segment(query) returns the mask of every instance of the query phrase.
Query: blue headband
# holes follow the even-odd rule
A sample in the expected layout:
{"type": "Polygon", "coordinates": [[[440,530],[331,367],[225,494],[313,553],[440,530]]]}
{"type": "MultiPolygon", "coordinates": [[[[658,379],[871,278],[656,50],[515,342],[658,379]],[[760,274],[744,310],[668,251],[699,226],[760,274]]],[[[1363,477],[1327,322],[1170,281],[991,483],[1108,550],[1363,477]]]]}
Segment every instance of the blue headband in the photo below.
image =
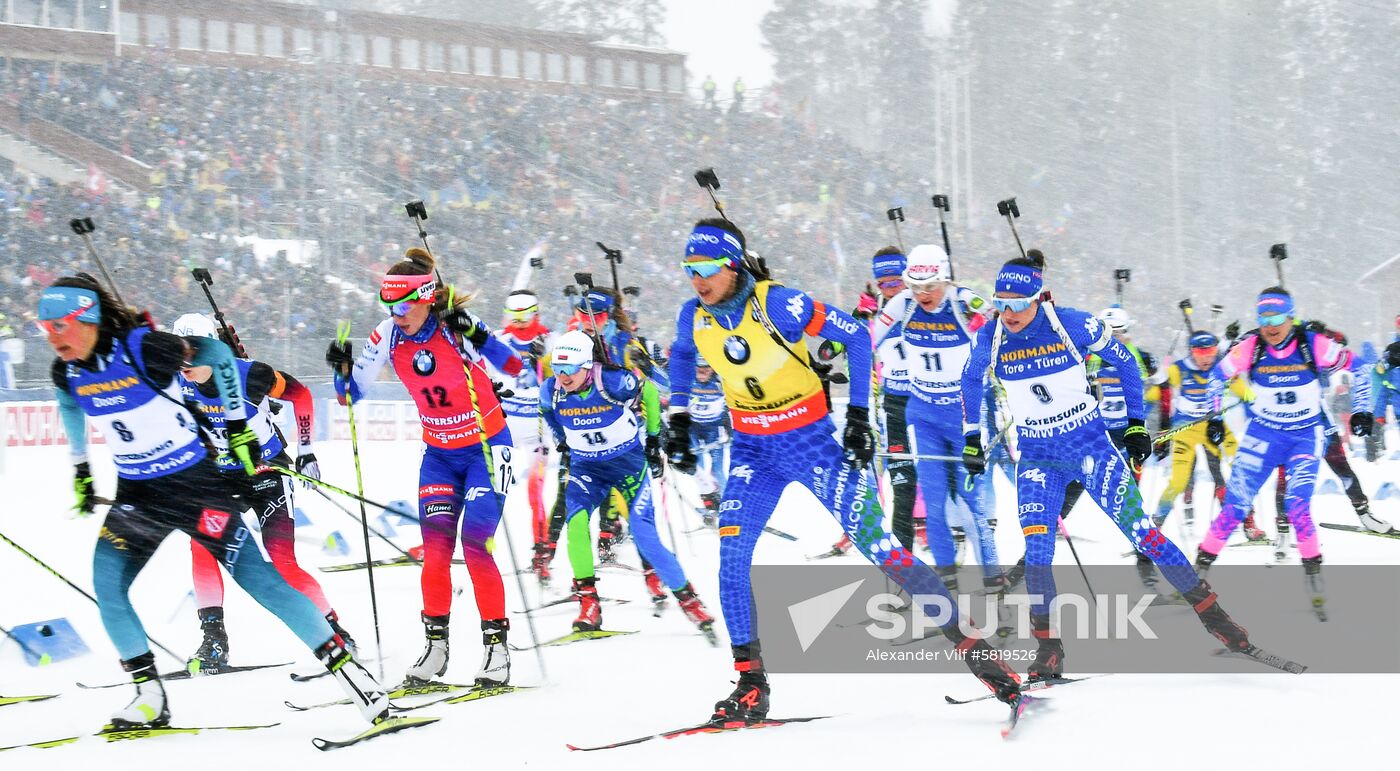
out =
{"type": "Polygon", "coordinates": [[[588,312],[591,308],[592,313],[600,313],[611,310],[613,305],[613,297],[600,289],[592,289],[575,299],[575,308],[588,312]]]}
{"type": "Polygon", "coordinates": [[[87,309],[75,318],[79,321],[96,324],[100,322],[101,316],[100,305],[97,294],[93,291],[77,287],[53,286],[45,289],[41,296],[38,308],[38,320],[60,319],[82,308],[87,309]]]}
{"type": "Polygon", "coordinates": [[[717,227],[705,225],[695,226],[689,238],[685,253],[687,257],[695,255],[711,258],[727,257],[731,268],[738,270],[743,257],[743,248],[734,234],[717,227]]]}
{"type": "Polygon", "coordinates": [[[872,260],[873,275],[875,279],[901,276],[907,265],[907,257],[902,254],[875,255],[872,260]]]}
{"type": "Polygon", "coordinates": [[[1213,334],[1207,331],[1197,331],[1190,336],[1188,345],[1192,348],[1210,348],[1218,346],[1218,338],[1213,334]]]}
{"type": "Polygon", "coordinates": [[[1030,266],[1012,263],[1007,263],[1001,269],[996,279],[995,288],[996,293],[1008,293],[1026,297],[1035,297],[1041,292],[1043,284],[1042,270],[1030,266]]]}
{"type": "Polygon", "coordinates": [[[1291,317],[1295,308],[1293,300],[1289,295],[1275,293],[1263,293],[1257,298],[1257,315],[1263,315],[1267,313],[1276,313],[1291,317]]]}

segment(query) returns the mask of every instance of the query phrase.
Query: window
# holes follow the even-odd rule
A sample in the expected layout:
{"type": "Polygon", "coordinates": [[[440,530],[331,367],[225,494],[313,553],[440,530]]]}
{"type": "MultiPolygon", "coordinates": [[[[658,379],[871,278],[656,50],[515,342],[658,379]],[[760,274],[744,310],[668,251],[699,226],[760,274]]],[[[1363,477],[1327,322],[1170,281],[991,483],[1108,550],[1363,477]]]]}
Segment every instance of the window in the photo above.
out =
{"type": "Polygon", "coordinates": [[[570,55],[569,60],[569,82],[575,84],[587,84],[587,61],[583,56],[575,55],[570,55]]]}
{"type": "Polygon", "coordinates": [[[350,61],[355,64],[364,65],[368,63],[367,46],[366,38],[362,35],[355,34],[351,34],[348,39],[349,43],[349,49],[350,61]]]}
{"type": "Polygon", "coordinates": [[[543,76],[542,73],[542,58],[540,53],[535,51],[524,51],[524,75],[527,80],[541,80],[543,76]]]}
{"type": "Polygon", "coordinates": [[[255,55],[257,51],[257,29],[255,24],[249,23],[234,23],[234,53],[244,55],[255,55]]]}
{"type": "Polygon", "coordinates": [[[201,50],[200,27],[200,20],[196,18],[181,16],[177,20],[178,47],[183,50],[201,50]]]}
{"type": "Polygon", "coordinates": [[[615,87],[614,72],[614,61],[607,58],[600,58],[595,61],[597,85],[604,87],[615,87]]]}
{"type": "Polygon", "coordinates": [[[334,63],[342,61],[341,40],[339,34],[333,31],[322,31],[320,38],[321,40],[321,56],[325,61],[334,63]]]}
{"type": "Polygon", "coordinates": [[[392,67],[392,42],[390,38],[386,36],[374,36],[371,41],[372,65],[378,67],[392,67]]]}
{"type": "Polygon", "coordinates": [[[509,78],[517,78],[520,76],[519,69],[519,55],[517,49],[506,48],[502,48],[501,52],[500,73],[502,77],[509,78]]]}
{"type": "Polygon", "coordinates": [[[656,91],[661,90],[661,69],[659,63],[646,63],[643,68],[644,76],[644,85],[647,90],[656,91]]]}
{"type": "Polygon", "coordinates": [[[473,47],[473,70],[477,75],[490,76],[494,75],[493,60],[493,49],[489,47],[478,46],[473,47]]]}
{"type": "Polygon", "coordinates": [[[546,79],[552,82],[564,82],[564,55],[551,53],[546,55],[546,79]]]}
{"type": "Polygon", "coordinates": [[[623,60],[621,63],[621,85],[625,88],[638,88],[638,63],[633,60],[623,60]]]}
{"type": "Polygon", "coordinates": [[[152,46],[164,46],[169,44],[170,39],[168,19],[165,15],[147,14],[145,18],[145,44],[152,46]]]}
{"type": "Polygon", "coordinates": [[[667,70],[667,90],[671,92],[680,93],[684,93],[684,68],[680,65],[668,65],[667,70]]]}
{"type": "Polygon", "coordinates": [[[49,11],[48,26],[56,28],[71,29],[76,29],[77,15],[77,0],[48,0],[49,11]]]}
{"type": "Polygon", "coordinates": [[[314,39],[311,31],[303,28],[292,28],[292,54],[298,57],[303,57],[314,55],[314,39]]]}
{"type": "MultiPolygon", "coordinates": [[[[41,22],[42,6],[42,0],[13,0],[13,23],[38,26],[41,22]]],[[[122,38],[133,43],[138,42],[138,38],[134,35],[129,38],[125,34],[122,38]]],[[[123,22],[125,26],[127,14],[123,13],[123,22]]],[[[130,14],[134,20],[137,14],[130,14]]]]}
{"type": "Polygon", "coordinates": [[[275,25],[264,25],[262,29],[263,37],[263,55],[271,57],[283,57],[283,52],[284,35],[282,27],[275,25]]]}
{"type": "Polygon", "coordinates": [[[400,39],[399,43],[400,53],[400,57],[399,66],[404,69],[413,70],[421,69],[420,56],[420,41],[412,39],[400,39]]]}
{"type": "Polygon", "coordinates": [[[471,73],[468,50],[468,46],[461,44],[452,44],[449,50],[449,68],[452,73],[471,73]]]}
{"type": "Polygon", "coordinates": [[[208,20],[206,24],[206,49],[211,52],[225,53],[229,52],[229,22],[216,20],[208,20]]]}
{"type": "Polygon", "coordinates": [[[111,31],[111,9],[108,0],[89,0],[84,3],[82,29],[90,31],[97,31],[104,32],[111,31]]]}

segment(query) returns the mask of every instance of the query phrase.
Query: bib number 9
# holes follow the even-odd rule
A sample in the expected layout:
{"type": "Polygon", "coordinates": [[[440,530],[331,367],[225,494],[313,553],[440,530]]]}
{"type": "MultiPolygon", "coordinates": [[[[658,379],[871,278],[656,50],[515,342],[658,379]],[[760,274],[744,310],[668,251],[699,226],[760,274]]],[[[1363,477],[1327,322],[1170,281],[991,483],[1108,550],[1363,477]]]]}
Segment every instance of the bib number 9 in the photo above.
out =
{"type": "Polygon", "coordinates": [[[1041,403],[1048,404],[1052,401],[1052,397],[1045,385],[1038,383],[1031,386],[1031,391],[1041,403]]]}

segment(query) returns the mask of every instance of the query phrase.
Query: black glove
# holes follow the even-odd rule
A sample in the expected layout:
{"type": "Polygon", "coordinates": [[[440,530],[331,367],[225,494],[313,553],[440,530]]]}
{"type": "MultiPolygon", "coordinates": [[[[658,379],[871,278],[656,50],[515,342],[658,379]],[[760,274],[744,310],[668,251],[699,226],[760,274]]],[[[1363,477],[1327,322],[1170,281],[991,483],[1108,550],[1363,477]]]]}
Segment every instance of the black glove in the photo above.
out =
{"type": "Polygon", "coordinates": [[[1168,439],[1163,441],[1154,443],[1153,456],[1159,461],[1164,461],[1171,452],[1171,443],[1168,439]]]}
{"type": "Polygon", "coordinates": [[[489,338],[489,331],[484,323],[463,306],[457,306],[442,314],[441,319],[452,331],[461,335],[479,349],[484,346],[489,338]]]}
{"type": "Polygon", "coordinates": [[[1225,329],[1225,337],[1232,342],[1240,336],[1241,328],[1240,321],[1236,320],[1229,323],[1225,329]]]}
{"type": "Polygon", "coordinates": [[[1124,434],[1124,442],[1130,463],[1136,468],[1140,468],[1152,453],[1152,439],[1145,427],[1142,419],[1131,419],[1127,420],[1129,424],[1124,434]]]}
{"type": "Polygon", "coordinates": [[[977,433],[970,433],[965,435],[965,446],[963,450],[963,463],[969,475],[974,476],[984,473],[986,468],[986,459],[982,444],[981,435],[977,433]]]}
{"type": "Polygon", "coordinates": [[[229,450],[230,455],[240,462],[248,476],[254,476],[257,472],[257,467],[261,460],[261,448],[255,433],[243,420],[230,419],[226,421],[229,450]]]}
{"type": "Polygon", "coordinates": [[[557,445],[556,449],[560,456],[559,465],[560,470],[564,472],[568,470],[571,458],[570,449],[566,442],[560,441],[557,445]]]}
{"type": "Polygon", "coordinates": [[[1400,342],[1395,342],[1387,346],[1385,359],[1389,368],[1394,369],[1400,369],[1400,342]]]}
{"type": "Polygon", "coordinates": [[[662,454],[662,443],[659,435],[648,435],[645,442],[645,453],[647,462],[650,467],[653,477],[657,479],[661,478],[664,472],[664,464],[662,454]]]}
{"type": "Polygon", "coordinates": [[[343,377],[347,377],[354,362],[351,343],[331,342],[326,353],[326,360],[332,369],[334,373],[343,377]]]}
{"type": "Polygon", "coordinates": [[[1206,424],[1205,434],[1208,442],[1214,446],[1218,446],[1222,444],[1225,438],[1225,425],[1223,419],[1219,417],[1209,418],[1206,424]]]}
{"type": "Polygon", "coordinates": [[[868,408],[851,405],[847,407],[845,428],[843,434],[843,443],[846,453],[846,458],[862,469],[873,460],[875,449],[875,442],[870,423],[868,408]]]}
{"type": "Polygon", "coordinates": [[[694,474],[697,464],[697,459],[692,449],[690,440],[691,418],[688,412],[677,412],[671,416],[665,443],[665,451],[672,466],[679,472],[685,474],[694,474]]]}
{"type": "Polygon", "coordinates": [[[1356,412],[1351,415],[1350,422],[1350,428],[1352,435],[1360,437],[1368,437],[1372,434],[1374,422],[1372,414],[1368,412],[1356,412]]]}
{"type": "MultiPolygon", "coordinates": [[[[295,462],[295,468],[296,472],[311,479],[318,480],[322,479],[318,460],[313,452],[305,452],[297,456],[295,462]]],[[[307,489],[312,489],[314,484],[310,481],[303,480],[303,486],[307,489]]]]}
{"type": "Polygon", "coordinates": [[[75,464],[74,476],[74,490],[77,502],[74,508],[82,517],[94,513],[95,497],[95,487],[89,463],[85,461],[75,464]]]}
{"type": "Polygon", "coordinates": [[[528,350],[528,354],[533,361],[537,362],[543,360],[547,354],[545,340],[543,334],[533,339],[530,344],[528,350]]]}

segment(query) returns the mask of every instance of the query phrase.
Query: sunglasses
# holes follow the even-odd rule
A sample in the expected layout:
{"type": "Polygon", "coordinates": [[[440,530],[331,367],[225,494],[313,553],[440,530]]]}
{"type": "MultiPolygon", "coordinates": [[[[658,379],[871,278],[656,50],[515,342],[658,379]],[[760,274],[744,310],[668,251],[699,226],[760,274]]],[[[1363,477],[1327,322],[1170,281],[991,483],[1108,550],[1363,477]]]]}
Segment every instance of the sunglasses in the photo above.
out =
{"type": "Polygon", "coordinates": [[[707,260],[689,261],[682,262],[682,266],[688,277],[695,277],[710,278],[719,273],[723,268],[731,263],[731,259],[727,257],[720,257],[707,260]]]}
{"type": "Polygon", "coordinates": [[[1268,327],[1275,327],[1284,325],[1290,322],[1290,317],[1284,314],[1275,314],[1273,315],[1264,315],[1258,316],[1258,322],[1261,326],[1268,327]]]}
{"type": "Polygon", "coordinates": [[[588,367],[592,363],[588,362],[573,364],[557,363],[551,365],[556,374],[560,374],[568,376],[572,376],[576,375],[588,367]]]}
{"type": "Polygon", "coordinates": [[[877,282],[877,286],[883,289],[895,289],[905,285],[904,281],[898,277],[882,279],[877,282]]]}
{"type": "Polygon", "coordinates": [[[57,335],[61,335],[67,332],[77,317],[88,311],[90,308],[78,308],[73,311],[60,318],[41,320],[37,322],[46,332],[57,335]]]}
{"type": "Polygon", "coordinates": [[[992,297],[992,305],[1000,312],[1020,312],[1029,308],[1038,299],[1034,297],[1014,298],[1002,298],[992,297]]]}
{"type": "Polygon", "coordinates": [[[436,282],[430,280],[421,284],[406,294],[395,298],[386,298],[382,287],[379,296],[380,304],[387,307],[393,316],[400,317],[406,316],[411,310],[413,305],[430,303],[434,301],[436,292],[436,282]]]}
{"type": "Polygon", "coordinates": [[[521,310],[506,309],[505,316],[515,321],[526,321],[530,319],[538,313],[538,306],[521,310]]]}

